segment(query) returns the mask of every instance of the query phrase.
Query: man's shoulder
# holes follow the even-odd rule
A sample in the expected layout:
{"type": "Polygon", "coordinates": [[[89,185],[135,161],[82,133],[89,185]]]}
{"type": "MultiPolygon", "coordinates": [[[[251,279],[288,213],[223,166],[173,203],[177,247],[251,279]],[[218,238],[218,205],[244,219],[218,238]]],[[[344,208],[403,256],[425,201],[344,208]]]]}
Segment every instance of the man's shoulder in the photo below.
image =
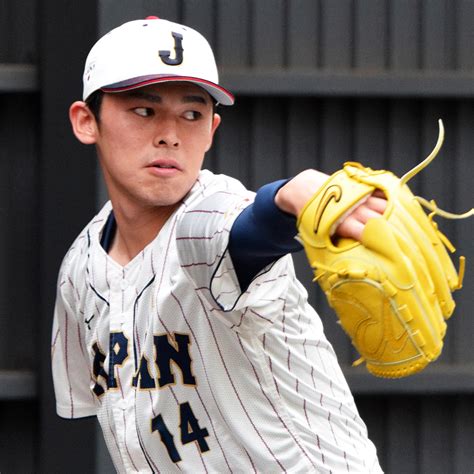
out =
{"type": "Polygon", "coordinates": [[[195,184],[184,201],[185,207],[190,207],[212,196],[215,196],[219,199],[226,195],[229,196],[243,197],[247,198],[255,194],[247,189],[242,182],[232,177],[222,174],[215,174],[208,170],[201,170],[195,184]]]}

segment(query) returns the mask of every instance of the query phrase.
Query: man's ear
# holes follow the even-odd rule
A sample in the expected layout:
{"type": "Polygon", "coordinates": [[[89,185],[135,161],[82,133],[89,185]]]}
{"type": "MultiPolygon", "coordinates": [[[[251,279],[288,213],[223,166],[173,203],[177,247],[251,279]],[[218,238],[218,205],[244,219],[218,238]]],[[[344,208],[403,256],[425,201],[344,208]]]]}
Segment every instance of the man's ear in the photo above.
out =
{"type": "Polygon", "coordinates": [[[70,106],[69,115],[70,120],[74,134],[79,141],[84,144],[92,144],[96,143],[98,131],[98,124],[93,114],[84,101],[76,101],[70,106]]]}
{"type": "Polygon", "coordinates": [[[211,148],[215,132],[219,126],[221,122],[221,117],[218,113],[214,113],[211,126],[210,141],[206,150],[207,152],[211,148]]]}

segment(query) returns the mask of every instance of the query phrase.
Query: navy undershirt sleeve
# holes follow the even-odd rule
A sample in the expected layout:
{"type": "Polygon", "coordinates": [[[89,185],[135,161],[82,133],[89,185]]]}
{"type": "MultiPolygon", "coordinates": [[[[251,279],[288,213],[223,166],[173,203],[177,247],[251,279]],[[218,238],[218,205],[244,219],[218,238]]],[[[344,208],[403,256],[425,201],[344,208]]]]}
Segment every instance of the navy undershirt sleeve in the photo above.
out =
{"type": "Polygon", "coordinates": [[[240,286],[243,291],[247,288],[254,277],[266,266],[286,254],[299,251],[304,247],[293,238],[297,233],[295,217],[280,210],[276,205],[274,199],[277,192],[288,180],[280,180],[261,187],[257,192],[254,203],[247,207],[239,216],[234,223],[230,232],[229,250],[240,286]]]}

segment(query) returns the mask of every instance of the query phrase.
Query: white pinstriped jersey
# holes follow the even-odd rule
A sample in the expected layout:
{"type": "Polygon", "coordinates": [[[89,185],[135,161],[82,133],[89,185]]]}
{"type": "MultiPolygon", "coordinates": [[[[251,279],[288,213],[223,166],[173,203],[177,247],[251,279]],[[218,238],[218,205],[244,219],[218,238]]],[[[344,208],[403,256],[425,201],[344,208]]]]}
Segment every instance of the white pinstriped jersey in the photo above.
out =
{"type": "Polygon", "coordinates": [[[236,217],[254,196],[234,179],[202,171],[196,184],[181,206],[169,219],[156,238],[124,268],[109,257],[100,244],[101,233],[112,206],[108,203],[78,237],[64,259],[59,276],[52,345],[52,359],[58,414],[68,419],[97,414],[109,450],[118,472],[307,473],[381,472],[374,447],[360,418],[331,346],[324,336],[320,319],[307,302],[307,293],[295,277],[291,256],[285,256],[262,271],[242,295],[227,249],[229,231],[236,217]]]}

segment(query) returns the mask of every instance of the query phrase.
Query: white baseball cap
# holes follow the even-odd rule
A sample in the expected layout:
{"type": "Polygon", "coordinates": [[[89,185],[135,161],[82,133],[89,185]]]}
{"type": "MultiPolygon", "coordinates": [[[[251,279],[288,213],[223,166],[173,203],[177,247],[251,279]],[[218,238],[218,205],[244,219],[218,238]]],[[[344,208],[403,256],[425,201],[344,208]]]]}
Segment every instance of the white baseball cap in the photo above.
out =
{"type": "Polygon", "coordinates": [[[100,90],[111,93],[129,90],[160,82],[182,81],[195,83],[206,90],[221,105],[232,105],[235,97],[219,84],[217,67],[211,47],[205,38],[198,32],[186,26],[155,17],[149,17],[143,20],[130,21],[112,30],[97,41],[90,51],[86,61],[83,79],[83,100],[87,99],[93,92],[100,90]]]}

